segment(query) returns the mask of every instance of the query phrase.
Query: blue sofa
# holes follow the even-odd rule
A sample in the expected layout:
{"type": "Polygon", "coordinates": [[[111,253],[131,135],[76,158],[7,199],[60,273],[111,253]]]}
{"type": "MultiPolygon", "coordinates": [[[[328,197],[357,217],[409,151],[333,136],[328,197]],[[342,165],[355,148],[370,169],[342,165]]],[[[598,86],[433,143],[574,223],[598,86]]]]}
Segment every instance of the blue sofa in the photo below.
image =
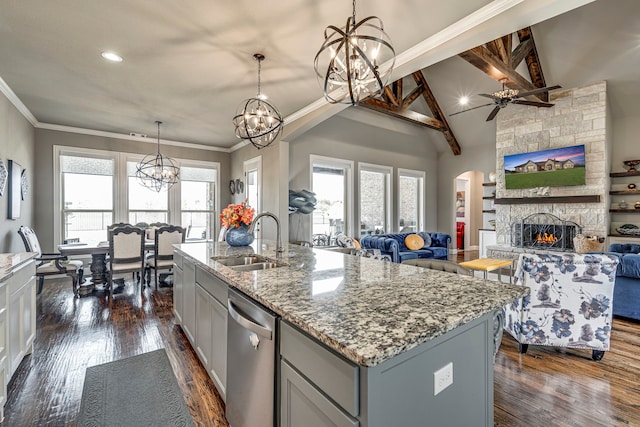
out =
{"type": "Polygon", "coordinates": [[[611,244],[608,253],[617,256],[620,261],[617,268],[613,302],[613,314],[619,316],[633,319],[640,320],[640,245],[636,244],[611,244]]]}
{"type": "Polygon", "coordinates": [[[366,249],[379,249],[382,255],[390,255],[393,262],[400,263],[404,261],[412,259],[429,258],[447,260],[449,253],[449,248],[451,241],[451,236],[443,233],[429,232],[420,232],[418,233],[396,233],[377,235],[368,235],[363,237],[360,242],[361,246],[366,249]],[[411,250],[406,247],[405,242],[405,238],[410,234],[418,234],[424,237],[429,236],[431,241],[430,245],[417,250],[411,250]]]}

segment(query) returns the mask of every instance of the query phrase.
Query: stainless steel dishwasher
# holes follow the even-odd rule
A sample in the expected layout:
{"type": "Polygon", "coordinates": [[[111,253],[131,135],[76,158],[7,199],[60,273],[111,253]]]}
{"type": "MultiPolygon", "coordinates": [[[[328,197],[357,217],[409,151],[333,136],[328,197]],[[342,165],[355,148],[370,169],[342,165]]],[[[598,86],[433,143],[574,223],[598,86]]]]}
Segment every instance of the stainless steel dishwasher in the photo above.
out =
{"type": "Polygon", "coordinates": [[[230,289],[228,296],[227,372],[226,409],[226,417],[231,427],[271,427],[275,425],[275,398],[276,388],[275,374],[277,331],[277,323],[275,315],[235,290],[230,289]]]}

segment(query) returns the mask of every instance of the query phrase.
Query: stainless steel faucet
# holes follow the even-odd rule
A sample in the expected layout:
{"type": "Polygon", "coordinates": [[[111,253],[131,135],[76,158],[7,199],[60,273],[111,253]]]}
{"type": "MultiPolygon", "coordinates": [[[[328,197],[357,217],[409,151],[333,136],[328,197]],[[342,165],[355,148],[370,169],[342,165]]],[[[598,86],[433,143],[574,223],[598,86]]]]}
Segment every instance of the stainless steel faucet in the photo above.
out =
{"type": "Polygon", "coordinates": [[[279,256],[284,250],[282,246],[281,239],[280,224],[279,220],[275,214],[265,211],[266,212],[259,213],[254,219],[249,227],[248,232],[253,233],[256,225],[259,219],[266,216],[271,217],[275,220],[277,229],[276,234],[277,232],[277,240],[276,255],[279,256]]]}

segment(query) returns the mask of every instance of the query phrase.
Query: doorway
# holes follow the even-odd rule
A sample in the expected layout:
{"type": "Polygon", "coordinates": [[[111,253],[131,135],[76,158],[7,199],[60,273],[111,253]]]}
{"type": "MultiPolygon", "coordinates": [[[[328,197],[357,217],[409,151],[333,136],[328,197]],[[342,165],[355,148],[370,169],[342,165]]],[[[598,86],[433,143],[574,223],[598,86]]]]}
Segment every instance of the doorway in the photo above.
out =
{"type": "Polygon", "coordinates": [[[454,203],[453,210],[453,226],[454,234],[452,237],[452,247],[459,251],[468,250],[478,250],[479,246],[479,230],[482,224],[482,185],[483,173],[479,171],[467,171],[455,177],[453,185],[454,191],[453,199],[454,203]]]}

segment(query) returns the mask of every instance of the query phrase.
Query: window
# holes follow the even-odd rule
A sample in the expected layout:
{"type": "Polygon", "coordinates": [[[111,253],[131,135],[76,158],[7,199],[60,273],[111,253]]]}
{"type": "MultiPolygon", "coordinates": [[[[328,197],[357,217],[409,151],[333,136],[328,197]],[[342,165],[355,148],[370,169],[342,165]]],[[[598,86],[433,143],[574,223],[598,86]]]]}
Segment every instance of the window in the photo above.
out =
{"type": "Polygon", "coordinates": [[[144,223],[164,222],[185,227],[189,233],[188,237],[209,238],[215,234],[219,196],[218,175],[219,167],[217,163],[192,160],[180,161],[181,173],[180,182],[167,191],[155,192],[138,183],[135,174],[138,159],[132,154],[81,148],[54,146],[54,190],[54,242],[58,243],[68,238],[78,238],[82,241],[91,243],[107,240],[106,226],[116,222],[144,223]]]}
{"type": "Polygon", "coordinates": [[[217,177],[217,170],[212,168],[184,166],[180,170],[180,195],[181,225],[187,229],[186,237],[190,239],[206,238],[209,239],[215,234],[216,212],[216,205],[215,200],[217,177]]]}
{"type": "Polygon", "coordinates": [[[149,224],[157,222],[169,223],[168,212],[168,191],[164,190],[159,192],[153,191],[141,185],[136,177],[136,169],[137,161],[127,161],[128,210],[128,221],[130,224],[145,223],[149,224]]]}
{"type": "Polygon", "coordinates": [[[360,223],[360,235],[379,234],[390,232],[391,216],[391,167],[373,165],[361,163],[359,167],[360,223]]]}
{"type": "Polygon", "coordinates": [[[81,154],[61,153],[59,157],[62,210],[62,226],[61,240],[72,238],[78,238],[82,241],[97,241],[106,240],[106,226],[114,222],[114,199],[113,195],[114,181],[114,159],[81,154]]]}
{"type": "Polygon", "coordinates": [[[398,173],[399,177],[398,196],[398,230],[401,232],[416,232],[424,230],[424,225],[423,221],[424,213],[424,184],[425,176],[424,172],[400,169],[398,173]]]}
{"type": "Polygon", "coordinates": [[[322,246],[331,244],[334,236],[341,232],[351,235],[351,220],[352,205],[350,191],[352,180],[351,175],[352,163],[347,161],[311,156],[312,176],[312,190],[316,195],[317,202],[316,207],[312,214],[312,237],[314,245],[322,246]]]}

